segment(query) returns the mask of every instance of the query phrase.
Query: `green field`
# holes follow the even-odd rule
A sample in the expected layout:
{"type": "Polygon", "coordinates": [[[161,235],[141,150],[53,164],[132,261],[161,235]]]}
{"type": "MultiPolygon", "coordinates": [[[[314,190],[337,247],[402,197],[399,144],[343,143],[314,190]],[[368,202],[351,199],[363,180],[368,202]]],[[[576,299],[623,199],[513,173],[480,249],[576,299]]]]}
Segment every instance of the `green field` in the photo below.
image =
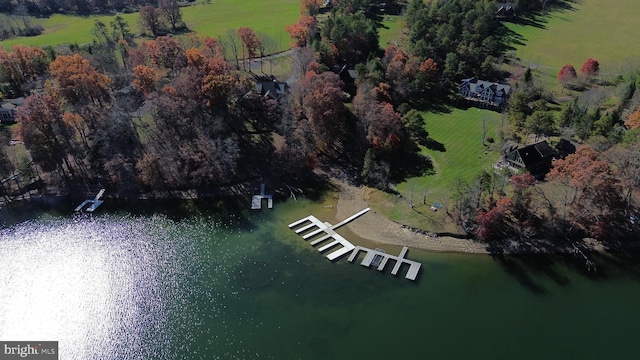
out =
{"type": "MultiPolygon", "coordinates": [[[[288,48],[291,41],[289,35],[284,30],[284,26],[293,23],[299,18],[300,0],[279,0],[275,1],[261,0],[215,0],[211,5],[199,4],[182,8],[183,19],[190,29],[202,35],[217,37],[225,33],[227,29],[243,27],[251,27],[257,32],[264,32],[273,38],[278,44],[278,50],[284,50],[288,48]]],[[[50,45],[54,46],[68,44],[84,44],[89,43],[93,40],[92,30],[96,19],[108,24],[113,20],[114,16],[97,16],[83,17],[63,15],[54,15],[49,18],[37,20],[45,29],[44,34],[34,37],[22,37],[3,41],[2,44],[6,49],[15,44],[42,46],[50,45]]],[[[129,24],[131,29],[134,33],[138,33],[138,13],[121,15],[129,24]]]]}
{"type": "Polygon", "coordinates": [[[381,48],[384,49],[391,45],[398,46],[404,46],[406,41],[406,37],[403,33],[404,26],[406,26],[402,16],[390,15],[386,15],[382,23],[383,27],[379,29],[379,43],[381,48]]]}
{"type": "Polygon", "coordinates": [[[637,34],[640,33],[640,22],[637,17],[640,12],[640,1],[629,0],[604,1],[600,0],[582,0],[578,1],[563,1],[573,8],[552,10],[548,16],[539,19],[542,27],[508,24],[509,28],[524,38],[523,45],[516,45],[516,55],[527,65],[552,68],[554,76],[564,64],[571,64],[578,70],[589,57],[598,59],[602,72],[615,74],[625,72],[624,65],[632,61],[637,65],[640,58],[640,47],[637,34]]]}
{"type": "Polygon", "coordinates": [[[444,151],[428,149],[423,149],[423,153],[431,158],[434,166],[435,174],[411,178],[395,187],[402,194],[402,198],[379,192],[372,195],[373,204],[376,209],[383,212],[393,220],[412,226],[435,231],[453,231],[444,211],[433,212],[428,208],[437,201],[444,205],[450,204],[450,198],[458,180],[471,181],[483,171],[492,172],[491,165],[497,161],[500,153],[500,146],[497,134],[501,124],[501,114],[493,111],[474,108],[464,110],[454,109],[449,113],[424,113],[426,128],[431,138],[444,146],[444,151]],[[483,122],[485,122],[487,130],[486,136],[495,138],[496,142],[487,146],[482,145],[483,122]],[[413,195],[415,211],[407,205],[413,195]]]}

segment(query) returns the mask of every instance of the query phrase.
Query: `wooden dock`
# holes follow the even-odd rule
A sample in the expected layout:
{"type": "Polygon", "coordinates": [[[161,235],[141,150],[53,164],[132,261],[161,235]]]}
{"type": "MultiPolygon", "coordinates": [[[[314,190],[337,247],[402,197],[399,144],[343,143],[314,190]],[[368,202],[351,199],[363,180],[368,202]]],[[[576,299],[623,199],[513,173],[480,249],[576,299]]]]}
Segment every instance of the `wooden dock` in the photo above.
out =
{"type": "Polygon", "coordinates": [[[261,184],[261,188],[260,193],[259,195],[252,195],[251,209],[261,209],[262,207],[262,201],[263,199],[267,199],[267,208],[272,209],[273,207],[273,202],[272,195],[270,194],[265,194],[265,184],[261,184]]]}
{"type": "Polygon", "coordinates": [[[389,259],[393,260],[396,262],[394,267],[391,272],[392,275],[396,276],[404,262],[410,266],[404,278],[415,281],[421,267],[420,263],[405,258],[408,251],[408,247],[403,247],[399,255],[397,256],[390,255],[377,249],[375,250],[359,246],[356,245],[348,259],[349,262],[353,262],[361,250],[364,251],[365,255],[361,263],[362,266],[369,267],[372,265],[377,266],[377,271],[383,271],[389,259]]]}
{"type": "Polygon", "coordinates": [[[77,212],[82,211],[88,204],[92,204],[88,207],[84,211],[88,212],[92,212],[96,210],[103,202],[103,201],[99,199],[102,197],[105,191],[105,189],[101,189],[94,199],[85,200],[85,201],[75,208],[76,213],[77,212]]]}

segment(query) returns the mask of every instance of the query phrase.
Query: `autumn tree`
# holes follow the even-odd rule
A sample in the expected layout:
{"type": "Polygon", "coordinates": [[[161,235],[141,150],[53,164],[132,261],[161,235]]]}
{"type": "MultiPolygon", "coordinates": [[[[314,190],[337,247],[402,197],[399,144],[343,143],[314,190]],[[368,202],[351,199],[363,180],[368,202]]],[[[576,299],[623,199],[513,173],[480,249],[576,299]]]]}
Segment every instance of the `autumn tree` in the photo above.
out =
{"type": "Polygon", "coordinates": [[[34,161],[46,171],[60,170],[64,176],[73,176],[75,170],[69,158],[71,152],[74,135],[72,127],[63,120],[63,112],[54,98],[48,95],[37,94],[27,98],[23,106],[19,107],[16,118],[21,124],[19,131],[25,145],[30,151],[34,161]]]}
{"type": "Polygon", "coordinates": [[[321,7],[323,6],[324,2],[323,0],[301,0],[301,6],[300,13],[304,16],[308,15],[309,16],[314,16],[318,14],[321,7]]]}
{"type": "Polygon", "coordinates": [[[599,73],[599,63],[596,59],[590,58],[582,65],[582,66],[580,70],[581,73],[589,77],[597,76],[599,73]]]}
{"type": "Polygon", "coordinates": [[[577,77],[577,74],[575,69],[572,65],[568,64],[565,64],[558,73],[557,77],[559,82],[562,84],[563,88],[567,88],[569,82],[577,77]]]}
{"type": "Polygon", "coordinates": [[[90,102],[96,105],[103,105],[110,100],[111,96],[110,85],[111,79],[99,72],[87,60],[77,53],[69,56],[58,56],[50,65],[50,73],[54,77],[56,88],[59,92],[70,104],[74,105],[85,104],[90,102]]]}
{"type": "Polygon", "coordinates": [[[631,130],[638,129],[640,128],[640,108],[634,112],[630,115],[625,123],[626,127],[631,130]]]}
{"type": "Polygon", "coordinates": [[[569,201],[569,216],[563,219],[577,229],[584,231],[587,235],[599,238],[607,234],[602,230],[615,231],[614,224],[619,224],[621,215],[618,210],[622,207],[623,202],[620,195],[620,184],[608,162],[601,159],[599,154],[589,147],[584,146],[564,159],[557,159],[552,163],[553,167],[547,178],[552,181],[558,181],[569,186],[575,190],[573,198],[569,201]]]}
{"type": "Polygon", "coordinates": [[[45,52],[41,48],[18,45],[14,45],[11,52],[6,52],[4,48],[0,46],[0,82],[5,82],[9,85],[8,90],[10,90],[12,96],[17,96],[23,94],[27,85],[45,73],[47,69],[49,61],[45,52]]]}
{"type": "Polygon", "coordinates": [[[510,213],[513,206],[512,200],[506,197],[499,200],[493,208],[487,211],[482,210],[478,212],[477,219],[478,227],[476,231],[476,236],[483,241],[492,241],[503,237],[508,234],[508,226],[510,213]]]}
{"type": "Polygon", "coordinates": [[[150,31],[154,38],[164,34],[165,30],[165,26],[163,21],[162,12],[157,8],[152,5],[146,5],[141,7],[139,11],[139,20],[140,26],[143,31],[150,31]]]}
{"type": "Polygon", "coordinates": [[[171,26],[174,32],[185,27],[185,25],[182,19],[182,14],[181,9],[177,0],[158,0],[158,10],[166,20],[171,26]]]}
{"type": "Polygon", "coordinates": [[[144,65],[138,65],[133,68],[133,78],[134,76],[133,85],[140,91],[146,95],[154,91],[158,80],[160,78],[158,73],[154,70],[144,65]]]}
{"type": "Polygon", "coordinates": [[[243,59],[246,59],[245,55],[245,51],[249,59],[256,57],[258,51],[260,46],[260,40],[257,36],[253,29],[248,27],[240,27],[238,30],[238,35],[241,39],[243,51],[243,59]]]}
{"type": "Polygon", "coordinates": [[[295,41],[291,46],[298,47],[304,47],[311,43],[314,36],[317,31],[317,22],[315,18],[311,16],[301,16],[297,22],[291,25],[285,26],[285,29],[295,41]]]}
{"type": "Polygon", "coordinates": [[[144,43],[146,52],[153,64],[158,67],[169,69],[175,72],[184,66],[185,58],[184,50],[177,40],[172,37],[166,36],[161,36],[154,40],[148,41],[144,43]]]}

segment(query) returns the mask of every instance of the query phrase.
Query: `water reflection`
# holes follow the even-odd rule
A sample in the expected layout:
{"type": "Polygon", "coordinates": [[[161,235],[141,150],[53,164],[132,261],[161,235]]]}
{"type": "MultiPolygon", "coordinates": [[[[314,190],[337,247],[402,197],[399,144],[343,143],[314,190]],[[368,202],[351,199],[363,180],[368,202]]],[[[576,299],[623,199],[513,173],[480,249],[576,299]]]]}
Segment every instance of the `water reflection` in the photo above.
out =
{"type": "Polygon", "coordinates": [[[74,222],[54,220],[43,223],[26,223],[4,231],[0,236],[0,282],[5,287],[0,294],[0,339],[59,340],[61,359],[111,358],[114,354],[124,355],[133,351],[139,354],[140,349],[149,349],[151,355],[164,347],[151,346],[146,339],[151,331],[154,341],[167,341],[166,320],[166,301],[158,291],[163,281],[161,271],[169,271],[168,276],[173,276],[166,262],[176,262],[170,248],[161,246],[154,233],[161,232],[163,219],[154,219],[158,226],[151,226],[150,221],[141,219],[117,222],[85,218],[74,222]]]}

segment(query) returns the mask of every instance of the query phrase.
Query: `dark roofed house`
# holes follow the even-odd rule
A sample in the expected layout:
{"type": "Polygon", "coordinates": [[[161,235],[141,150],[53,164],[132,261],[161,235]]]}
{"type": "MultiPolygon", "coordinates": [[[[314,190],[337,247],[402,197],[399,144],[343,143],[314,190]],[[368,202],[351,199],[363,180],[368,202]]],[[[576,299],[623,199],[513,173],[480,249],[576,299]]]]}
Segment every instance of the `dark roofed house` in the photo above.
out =
{"type": "Polygon", "coordinates": [[[516,17],[516,3],[497,3],[497,9],[496,14],[497,18],[502,19],[508,19],[516,17]]]}
{"type": "Polygon", "coordinates": [[[289,87],[287,83],[278,81],[274,78],[270,78],[268,79],[259,79],[256,83],[256,92],[263,96],[272,98],[277,99],[284,95],[288,91],[289,87]]]}
{"type": "Polygon", "coordinates": [[[11,124],[16,122],[15,118],[15,114],[16,112],[15,108],[16,107],[11,104],[2,104],[2,106],[0,106],[0,123],[5,124],[11,124]]]}
{"type": "Polygon", "coordinates": [[[512,91],[511,86],[477,79],[474,77],[467,79],[463,79],[459,87],[459,95],[465,98],[468,102],[481,107],[502,110],[506,104],[512,91]]]}
{"type": "Polygon", "coordinates": [[[535,177],[540,180],[543,179],[546,174],[551,168],[551,162],[556,154],[553,148],[551,148],[545,140],[525,146],[521,146],[513,142],[508,141],[503,148],[502,152],[502,156],[505,162],[510,166],[519,169],[526,169],[535,177]]]}

